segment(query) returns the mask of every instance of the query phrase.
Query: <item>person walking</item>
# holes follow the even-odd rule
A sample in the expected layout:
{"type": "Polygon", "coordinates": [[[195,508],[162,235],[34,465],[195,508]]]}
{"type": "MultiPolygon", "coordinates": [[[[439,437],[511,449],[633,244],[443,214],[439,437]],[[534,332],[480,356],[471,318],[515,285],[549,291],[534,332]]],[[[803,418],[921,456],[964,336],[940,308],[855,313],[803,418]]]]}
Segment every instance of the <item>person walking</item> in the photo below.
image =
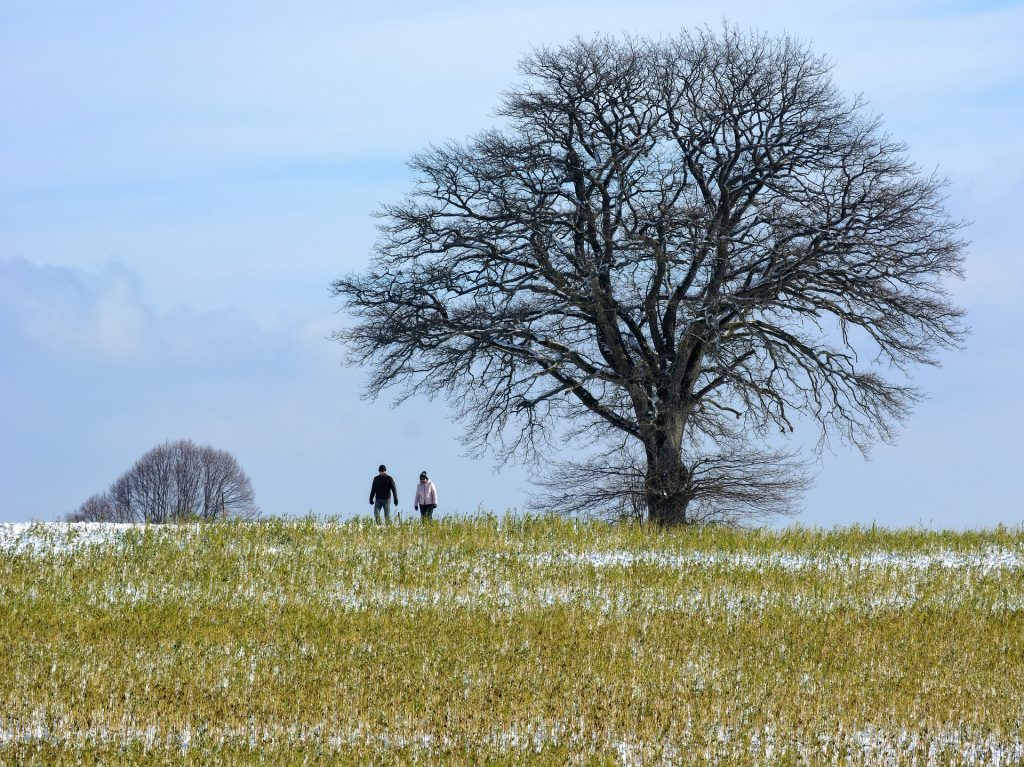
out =
{"type": "Polygon", "coordinates": [[[437,505],[437,494],[435,485],[429,478],[424,470],[420,475],[415,495],[414,507],[420,511],[421,515],[421,521],[432,520],[432,514],[437,505]]]}
{"type": "Polygon", "coordinates": [[[379,472],[372,482],[369,502],[373,505],[375,522],[381,523],[380,513],[382,509],[386,524],[390,522],[391,499],[393,495],[396,511],[398,504],[397,487],[393,478],[387,474],[386,466],[382,464],[379,468],[379,472]]]}

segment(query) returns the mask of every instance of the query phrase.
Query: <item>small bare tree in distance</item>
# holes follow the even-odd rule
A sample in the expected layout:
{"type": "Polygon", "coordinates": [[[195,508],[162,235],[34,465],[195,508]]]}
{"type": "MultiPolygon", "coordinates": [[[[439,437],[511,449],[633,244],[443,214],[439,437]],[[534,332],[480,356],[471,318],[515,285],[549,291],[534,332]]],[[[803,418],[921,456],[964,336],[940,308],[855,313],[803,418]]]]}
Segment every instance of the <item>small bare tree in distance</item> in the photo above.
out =
{"type": "Polygon", "coordinates": [[[952,303],[945,283],[961,275],[965,245],[944,206],[944,179],[918,170],[860,98],[846,99],[831,82],[831,65],[799,41],[725,28],[719,34],[706,29],[658,40],[601,37],[533,51],[521,63],[523,78],[501,101],[502,127],[423,151],[410,161],[417,183],[405,201],[383,207],[381,234],[371,268],[332,283],[356,322],[334,335],[347,349],[346,363],[369,367],[369,396],[393,389],[399,401],[416,393],[448,398],[465,425],[467,445],[504,461],[514,455],[536,460],[566,431],[581,444],[630,445],[643,476],[643,515],[659,524],[687,523],[721,514],[778,510],[805,485],[791,453],[772,449],[773,440],[804,423],[814,424],[819,446],[836,437],[865,451],[875,440],[889,441],[920,395],[908,378],[914,365],[937,364],[936,351],[962,346],[964,312],[952,303]]]}
{"type": "Polygon", "coordinates": [[[128,470],[114,481],[107,492],[94,495],[68,516],[69,521],[149,522],[158,523],[193,520],[249,519],[257,515],[251,481],[231,453],[183,439],[157,446],[147,452],[128,470]]]}

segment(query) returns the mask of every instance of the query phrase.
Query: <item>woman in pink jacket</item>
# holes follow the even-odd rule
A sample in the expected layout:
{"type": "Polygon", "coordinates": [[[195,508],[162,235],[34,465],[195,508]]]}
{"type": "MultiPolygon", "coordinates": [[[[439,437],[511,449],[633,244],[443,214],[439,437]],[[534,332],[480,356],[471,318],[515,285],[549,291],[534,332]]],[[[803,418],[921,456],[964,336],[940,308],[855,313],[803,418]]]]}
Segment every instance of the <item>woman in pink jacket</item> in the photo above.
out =
{"type": "Polygon", "coordinates": [[[435,484],[428,477],[427,473],[424,471],[420,474],[414,500],[414,507],[420,511],[422,521],[431,520],[433,511],[437,504],[437,496],[435,484]]]}

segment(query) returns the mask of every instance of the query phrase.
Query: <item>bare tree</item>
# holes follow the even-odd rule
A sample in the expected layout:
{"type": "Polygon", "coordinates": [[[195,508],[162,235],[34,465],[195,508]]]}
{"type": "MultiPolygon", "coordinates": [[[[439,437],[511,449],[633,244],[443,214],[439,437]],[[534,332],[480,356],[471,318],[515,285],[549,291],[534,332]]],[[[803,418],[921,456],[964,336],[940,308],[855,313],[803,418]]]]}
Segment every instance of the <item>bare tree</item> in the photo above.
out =
{"type": "Polygon", "coordinates": [[[95,494],[81,504],[77,510],[67,515],[66,520],[72,522],[83,522],[87,521],[104,522],[118,521],[116,517],[114,505],[110,494],[105,492],[95,494]]]}
{"type": "MultiPolygon", "coordinates": [[[[382,208],[381,238],[370,270],[332,283],[357,321],[334,336],[348,348],[347,363],[370,367],[369,396],[393,387],[399,401],[417,392],[450,398],[472,448],[505,460],[515,453],[536,459],[565,424],[588,444],[618,433],[643,451],[645,513],[661,525],[698,519],[696,487],[713,464],[735,489],[765,466],[765,441],[801,422],[815,423],[821,444],[835,437],[866,450],[876,439],[888,440],[919,396],[907,374],[917,364],[936,364],[935,351],[960,346],[966,329],[944,283],[961,275],[965,245],[944,206],[944,179],[919,171],[859,98],[845,99],[831,82],[830,64],[797,41],[726,29],[719,33],[703,30],[660,41],[602,38],[534,51],[521,64],[524,81],[504,96],[499,112],[505,125],[461,142],[431,147],[410,161],[418,182],[405,201],[382,208]],[[738,437],[752,463],[729,459],[738,437]]],[[[739,508],[752,502],[749,494],[735,499],[739,508]]]]}
{"type": "Polygon", "coordinates": [[[241,518],[248,519],[257,515],[251,481],[230,453],[207,446],[198,446],[190,440],[180,440],[155,447],[146,453],[127,471],[114,481],[106,493],[94,495],[68,517],[69,521],[102,521],[162,523],[175,521],[241,518]]]}

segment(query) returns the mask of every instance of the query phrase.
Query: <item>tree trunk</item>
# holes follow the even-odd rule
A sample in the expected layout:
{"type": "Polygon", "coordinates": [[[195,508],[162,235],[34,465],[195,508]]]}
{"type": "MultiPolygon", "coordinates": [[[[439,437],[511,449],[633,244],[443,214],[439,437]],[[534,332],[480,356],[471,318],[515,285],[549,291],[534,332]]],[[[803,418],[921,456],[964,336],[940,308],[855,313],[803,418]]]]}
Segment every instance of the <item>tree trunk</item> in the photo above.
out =
{"type": "Polygon", "coordinates": [[[654,436],[653,443],[647,446],[647,469],[645,479],[645,489],[648,511],[648,520],[661,526],[668,526],[688,523],[686,512],[689,499],[688,485],[689,481],[689,474],[681,459],[681,445],[682,423],[678,425],[659,431],[654,436]]]}

